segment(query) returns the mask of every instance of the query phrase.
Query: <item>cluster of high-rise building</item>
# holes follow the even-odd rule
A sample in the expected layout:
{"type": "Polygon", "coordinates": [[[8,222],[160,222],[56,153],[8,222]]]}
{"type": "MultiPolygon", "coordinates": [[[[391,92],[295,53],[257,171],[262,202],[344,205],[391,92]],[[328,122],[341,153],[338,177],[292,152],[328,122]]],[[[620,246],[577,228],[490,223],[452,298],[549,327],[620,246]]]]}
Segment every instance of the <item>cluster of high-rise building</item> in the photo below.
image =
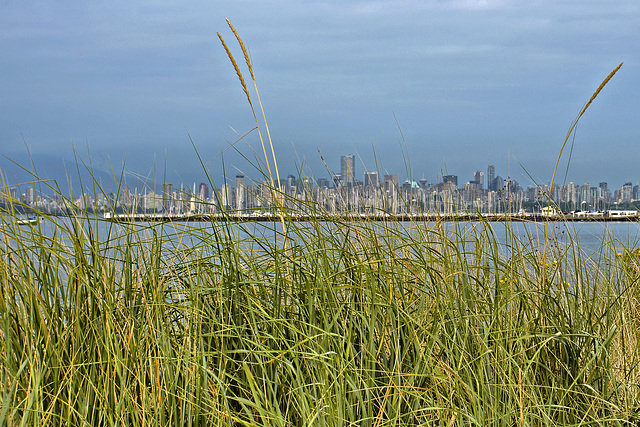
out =
{"type": "MultiPolygon", "coordinates": [[[[565,210],[603,210],[612,205],[640,200],[640,185],[625,184],[611,193],[605,181],[595,187],[588,184],[544,185],[522,187],[517,181],[497,175],[493,165],[488,166],[486,173],[477,170],[472,176],[472,180],[460,183],[457,175],[443,175],[434,183],[424,178],[416,180],[409,178],[401,182],[398,174],[382,174],[378,171],[363,171],[361,181],[357,176],[355,157],[349,154],[340,158],[340,170],[327,178],[297,177],[291,174],[278,182],[268,180],[260,182],[249,181],[243,174],[237,174],[234,182],[227,182],[216,189],[206,182],[190,188],[183,186],[177,187],[167,181],[154,190],[147,188],[131,190],[125,187],[117,194],[102,194],[94,197],[84,194],[72,200],[75,207],[97,211],[112,211],[175,214],[203,214],[223,211],[267,212],[277,205],[302,214],[324,213],[337,214],[346,212],[368,214],[385,213],[394,214],[476,212],[489,213],[518,212],[524,211],[535,212],[548,205],[550,200],[565,210]]],[[[53,212],[67,209],[69,200],[58,195],[50,197],[36,196],[37,187],[27,186],[22,194],[16,187],[0,191],[0,203],[18,199],[24,204],[53,212]]]]}

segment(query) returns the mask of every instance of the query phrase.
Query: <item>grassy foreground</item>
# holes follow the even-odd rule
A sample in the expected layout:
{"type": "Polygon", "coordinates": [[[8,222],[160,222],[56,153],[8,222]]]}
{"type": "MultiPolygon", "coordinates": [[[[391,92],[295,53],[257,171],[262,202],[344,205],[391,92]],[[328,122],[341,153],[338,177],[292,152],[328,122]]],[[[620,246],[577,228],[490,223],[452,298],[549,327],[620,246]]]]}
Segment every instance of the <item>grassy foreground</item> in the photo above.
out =
{"type": "Polygon", "coordinates": [[[274,426],[505,425],[626,425],[637,422],[640,322],[637,253],[630,251],[619,257],[605,241],[601,256],[585,257],[575,241],[531,243],[512,234],[502,246],[488,224],[331,222],[287,223],[286,237],[279,222],[262,237],[244,224],[220,223],[203,226],[117,226],[86,218],[50,219],[58,225],[20,226],[3,214],[0,250],[0,325],[2,393],[0,425],[270,425],[274,426]]]}

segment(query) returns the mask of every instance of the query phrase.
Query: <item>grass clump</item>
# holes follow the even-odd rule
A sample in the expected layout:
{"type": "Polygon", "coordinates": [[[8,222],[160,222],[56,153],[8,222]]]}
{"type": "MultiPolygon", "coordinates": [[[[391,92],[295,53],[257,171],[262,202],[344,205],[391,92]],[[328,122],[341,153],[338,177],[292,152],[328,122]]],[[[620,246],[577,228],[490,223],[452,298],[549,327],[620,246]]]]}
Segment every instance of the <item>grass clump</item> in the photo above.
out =
{"type": "Polygon", "coordinates": [[[631,250],[626,258],[609,251],[597,261],[583,256],[574,242],[543,258],[541,249],[513,234],[506,245],[500,243],[489,223],[459,224],[332,222],[287,223],[287,244],[283,245],[279,224],[262,238],[243,229],[246,224],[214,223],[203,226],[114,226],[78,217],[27,230],[15,227],[3,216],[3,240],[0,253],[2,366],[3,401],[0,416],[1,424],[138,425],[490,425],[623,425],[636,416],[638,368],[638,275],[631,250]]]}

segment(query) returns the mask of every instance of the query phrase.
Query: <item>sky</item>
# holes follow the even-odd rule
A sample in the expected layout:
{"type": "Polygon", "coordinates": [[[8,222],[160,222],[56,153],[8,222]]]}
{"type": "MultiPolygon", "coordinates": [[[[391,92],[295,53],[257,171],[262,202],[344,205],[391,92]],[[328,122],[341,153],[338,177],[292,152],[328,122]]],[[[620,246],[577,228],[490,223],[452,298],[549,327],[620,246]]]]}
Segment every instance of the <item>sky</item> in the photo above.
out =
{"type": "Polygon", "coordinates": [[[356,155],[356,177],[361,178],[366,169],[436,182],[444,175],[458,175],[460,184],[473,179],[473,172],[495,165],[497,175],[517,180],[522,186],[549,183],[571,122],[605,78],[620,62],[625,62],[582,117],[561,158],[558,177],[577,184],[607,182],[610,188],[640,181],[640,127],[640,3],[636,0],[459,0],[303,1],[299,0],[89,1],[0,0],[0,161],[7,181],[25,179],[11,160],[31,170],[30,156],[40,177],[64,180],[71,170],[90,168],[105,182],[122,175],[128,183],[173,181],[174,187],[212,180],[217,186],[241,172],[254,181],[261,178],[263,155],[253,113],[217,33],[225,39],[249,84],[262,131],[266,131],[243,54],[225,20],[229,18],[247,46],[281,175],[325,177],[340,169],[340,155],[356,155]]]}

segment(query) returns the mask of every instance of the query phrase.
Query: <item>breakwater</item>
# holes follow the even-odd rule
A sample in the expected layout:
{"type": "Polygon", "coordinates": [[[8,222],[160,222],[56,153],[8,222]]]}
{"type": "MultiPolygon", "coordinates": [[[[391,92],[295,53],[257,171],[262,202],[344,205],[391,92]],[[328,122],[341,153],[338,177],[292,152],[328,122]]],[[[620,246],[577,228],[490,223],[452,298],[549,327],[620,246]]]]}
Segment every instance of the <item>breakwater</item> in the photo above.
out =
{"type": "Polygon", "coordinates": [[[442,221],[477,221],[481,220],[493,222],[542,222],[546,221],[555,222],[636,222],[640,220],[640,215],[634,211],[634,213],[622,214],[599,212],[595,214],[582,213],[576,214],[556,214],[550,215],[522,213],[516,214],[495,214],[473,213],[447,214],[372,214],[350,213],[333,215],[325,214],[320,215],[287,213],[282,215],[268,212],[234,212],[199,214],[117,214],[105,213],[104,218],[109,221],[118,222],[268,222],[279,221],[283,218],[288,221],[297,221],[301,222],[314,221],[396,221],[400,222],[409,221],[433,222],[442,221]]]}

